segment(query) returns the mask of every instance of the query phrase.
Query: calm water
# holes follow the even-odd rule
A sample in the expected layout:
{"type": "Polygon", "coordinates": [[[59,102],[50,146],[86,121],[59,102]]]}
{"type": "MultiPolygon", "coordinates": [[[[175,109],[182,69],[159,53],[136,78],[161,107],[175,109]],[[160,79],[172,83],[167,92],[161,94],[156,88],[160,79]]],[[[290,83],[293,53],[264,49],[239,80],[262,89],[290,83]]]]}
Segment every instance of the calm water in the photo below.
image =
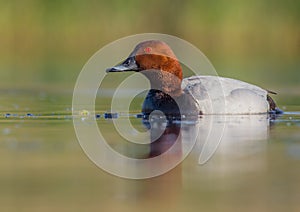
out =
{"type": "MultiPolygon", "coordinates": [[[[155,210],[190,211],[210,210],[227,211],[300,211],[300,112],[300,106],[285,106],[286,113],[275,118],[263,115],[243,116],[204,116],[196,120],[163,125],[167,130],[160,139],[165,146],[149,145],[143,148],[124,142],[115,129],[112,120],[101,117],[95,120],[111,147],[125,155],[137,158],[153,157],[172,146],[172,138],[180,138],[180,152],[170,156],[175,158],[182,157],[190,146],[189,142],[195,140],[196,143],[192,151],[182,163],[168,173],[161,176],[145,180],[131,180],[119,178],[101,170],[85,155],[76,138],[71,115],[71,93],[20,91],[2,92],[0,107],[1,118],[0,157],[0,211],[87,211],[91,210],[106,211],[151,211],[155,210]]],[[[147,124],[140,118],[130,117],[131,123],[138,132],[147,132],[147,124]]],[[[117,120],[125,119],[126,115],[122,114],[117,120]]],[[[103,115],[105,109],[96,112],[103,115]]],[[[159,121],[157,126],[161,126],[164,122],[159,121]]],[[[86,118],[82,120],[83,124],[87,122],[86,118]]],[[[150,131],[151,136],[157,132],[150,131]]]]}

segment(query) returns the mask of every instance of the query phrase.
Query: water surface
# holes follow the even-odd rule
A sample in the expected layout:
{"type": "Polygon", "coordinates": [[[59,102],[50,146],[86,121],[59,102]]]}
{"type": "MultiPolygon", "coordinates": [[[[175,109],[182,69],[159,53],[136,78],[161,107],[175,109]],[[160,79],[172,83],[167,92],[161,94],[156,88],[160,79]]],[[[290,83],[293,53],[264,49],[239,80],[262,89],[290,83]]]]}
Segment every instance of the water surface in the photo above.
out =
{"type": "MultiPolygon", "coordinates": [[[[105,119],[103,115],[108,111],[100,109],[95,112],[102,116],[95,119],[99,128],[114,149],[128,156],[138,158],[154,157],[172,146],[171,138],[179,136],[178,126],[181,126],[181,155],[196,136],[196,143],[192,151],[181,164],[166,174],[146,180],[129,180],[116,177],[100,169],[88,158],[82,150],[75,135],[71,113],[71,98],[69,93],[29,92],[14,91],[1,96],[0,113],[1,130],[0,143],[0,211],[87,211],[91,210],[110,211],[148,211],[159,210],[186,211],[212,210],[233,211],[300,211],[300,185],[300,112],[300,105],[285,105],[286,113],[275,118],[264,115],[242,116],[204,116],[192,122],[175,122],[165,135],[166,145],[137,147],[127,142],[116,132],[112,119],[105,119]]],[[[147,127],[141,118],[131,117],[131,123],[139,132],[147,132],[147,127]]],[[[124,119],[126,115],[121,115],[117,119],[124,119]]],[[[131,115],[136,115],[138,111],[133,111],[131,115]]],[[[174,154],[174,158],[183,156],[174,154]]]]}

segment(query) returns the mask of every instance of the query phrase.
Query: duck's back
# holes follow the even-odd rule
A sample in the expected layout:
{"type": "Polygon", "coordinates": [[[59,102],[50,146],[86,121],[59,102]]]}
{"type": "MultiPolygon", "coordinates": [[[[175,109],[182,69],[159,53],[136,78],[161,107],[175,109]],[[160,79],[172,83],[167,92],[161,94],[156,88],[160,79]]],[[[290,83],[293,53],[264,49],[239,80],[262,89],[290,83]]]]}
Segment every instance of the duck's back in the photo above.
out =
{"type": "Polygon", "coordinates": [[[197,103],[199,110],[201,110],[203,114],[250,114],[267,113],[269,109],[269,104],[267,100],[267,91],[257,86],[241,81],[233,79],[221,77],[213,76],[195,76],[184,79],[182,83],[182,89],[187,93],[189,93],[193,96],[197,103]]]}

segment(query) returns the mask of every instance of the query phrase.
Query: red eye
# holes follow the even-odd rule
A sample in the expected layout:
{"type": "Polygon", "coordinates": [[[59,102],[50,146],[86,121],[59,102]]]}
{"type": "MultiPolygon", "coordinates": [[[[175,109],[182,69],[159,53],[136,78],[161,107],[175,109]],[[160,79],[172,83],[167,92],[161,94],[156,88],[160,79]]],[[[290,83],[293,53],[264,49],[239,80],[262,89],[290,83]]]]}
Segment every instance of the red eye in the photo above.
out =
{"type": "Polygon", "coordinates": [[[146,47],[144,50],[145,53],[150,53],[152,50],[152,48],[150,47],[146,47]]]}

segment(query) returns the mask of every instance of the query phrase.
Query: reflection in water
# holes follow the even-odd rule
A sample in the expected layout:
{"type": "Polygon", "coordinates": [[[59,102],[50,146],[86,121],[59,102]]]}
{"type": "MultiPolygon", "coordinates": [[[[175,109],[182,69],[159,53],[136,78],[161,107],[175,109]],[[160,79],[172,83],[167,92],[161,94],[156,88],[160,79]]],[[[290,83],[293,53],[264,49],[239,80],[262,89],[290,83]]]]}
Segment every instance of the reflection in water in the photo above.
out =
{"type": "MultiPolygon", "coordinates": [[[[138,201],[142,201],[145,205],[145,207],[160,210],[178,210],[176,203],[180,200],[180,195],[182,192],[182,168],[180,163],[175,168],[163,175],[134,183],[139,190],[138,201]],[[156,205],[152,205],[154,201],[156,205]]],[[[159,155],[166,153],[167,157],[161,158],[160,162],[166,164],[166,165],[171,164],[175,161],[181,161],[186,154],[183,153],[182,136],[182,131],[181,127],[183,126],[182,122],[170,119],[162,119],[158,116],[153,116],[143,120],[143,124],[150,130],[150,136],[151,142],[150,147],[149,158],[155,157],[160,158],[159,155]],[[171,151],[169,150],[172,146],[176,148],[171,151]],[[164,129],[162,133],[162,129],[164,129]]],[[[188,153],[188,149],[184,151],[188,153]]]]}
{"type": "Polygon", "coordinates": [[[214,154],[223,155],[227,157],[243,157],[261,151],[267,147],[265,142],[268,138],[269,127],[270,120],[267,114],[262,115],[239,115],[223,116],[225,115],[203,116],[196,120],[184,120],[180,121],[176,120],[160,120],[159,118],[150,120],[143,120],[144,125],[150,130],[150,134],[151,140],[149,157],[153,157],[158,156],[164,153],[168,154],[167,150],[176,142],[177,150],[175,151],[176,155],[169,156],[175,158],[182,157],[182,150],[187,151],[196,138],[196,144],[193,149],[193,153],[199,156],[198,164],[205,164],[214,154]],[[180,142],[179,146],[176,141],[180,142]]]}
{"type": "Polygon", "coordinates": [[[149,158],[158,156],[162,154],[172,147],[175,144],[176,140],[179,144],[180,145],[175,145],[179,148],[174,152],[180,156],[182,155],[181,148],[181,137],[180,132],[181,122],[173,122],[172,120],[164,119],[163,119],[158,116],[153,116],[151,117],[143,120],[143,124],[147,127],[146,128],[150,130],[150,138],[149,138],[151,142],[150,147],[150,149],[149,158]]]}
{"type": "Polygon", "coordinates": [[[199,163],[202,164],[208,160],[215,152],[216,148],[218,148],[217,154],[225,155],[228,157],[242,157],[247,155],[252,154],[265,148],[265,141],[268,137],[269,124],[269,120],[268,115],[264,114],[265,115],[248,115],[226,116],[204,116],[200,123],[199,130],[199,136],[197,140],[197,148],[194,149],[196,153],[200,155],[199,163]]]}
{"type": "Polygon", "coordinates": [[[247,161],[246,165],[248,170],[252,169],[256,169],[264,165],[264,160],[248,160],[247,158],[265,151],[269,134],[269,127],[270,120],[268,114],[263,114],[261,115],[249,115],[227,116],[207,116],[203,117],[201,126],[199,128],[199,136],[197,140],[197,144],[193,150],[192,155],[198,158],[198,163],[205,166],[206,162],[210,169],[212,169],[220,174],[230,173],[231,171],[236,169],[238,170],[245,165],[245,160],[247,161]]]}
{"type": "MultiPolygon", "coordinates": [[[[157,133],[161,133],[161,129],[165,128],[164,132],[156,139],[150,144],[150,148],[149,157],[156,157],[162,154],[168,154],[168,160],[162,160],[161,163],[168,163],[172,160],[177,160],[183,157],[182,151],[197,137],[197,142],[191,154],[200,160],[191,161],[195,164],[199,163],[203,166],[197,166],[199,170],[206,164],[213,164],[214,168],[221,172],[225,172],[230,169],[230,166],[235,167],[234,161],[238,161],[237,159],[246,157],[252,154],[263,151],[266,147],[266,139],[268,138],[269,122],[268,115],[240,115],[238,116],[203,116],[196,120],[187,120],[181,121],[163,120],[155,119],[151,121],[143,120],[144,125],[149,129],[152,137],[157,138],[157,133]],[[177,145],[177,151],[170,152],[166,151],[179,140],[181,145],[177,145]],[[220,158],[219,159],[210,161],[214,157],[220,158]]],[[[180,163],[176,168],[161,176],[141,181],[136,181],[132,182],[138,190],[138,195],[134,197],[136,200],[144,202],[145,205],[155,202],[160,206],[165,205],[169,210],[172,206],[172,202],[177,202],[182,192],[182,167],[180,163]],[[165,203],[170,201],[170,205],[165,203]]],[[[155,206],[149,205],[149,207],[155,208],[155,206]]]]}

